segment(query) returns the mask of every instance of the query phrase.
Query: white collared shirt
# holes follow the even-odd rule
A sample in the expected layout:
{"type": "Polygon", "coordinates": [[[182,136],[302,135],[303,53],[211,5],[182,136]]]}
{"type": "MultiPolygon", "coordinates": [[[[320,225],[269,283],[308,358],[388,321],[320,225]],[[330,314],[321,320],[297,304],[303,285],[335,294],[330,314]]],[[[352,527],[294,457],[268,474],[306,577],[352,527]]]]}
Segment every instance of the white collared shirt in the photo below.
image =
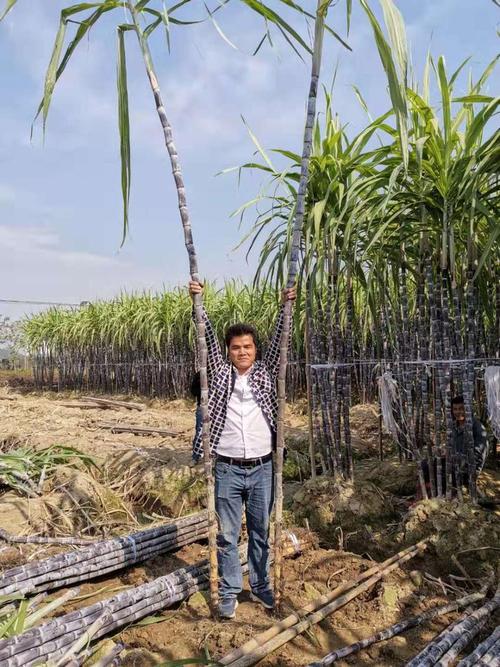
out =
{"type": "Polygon", "coordinates": [[[240,375],[237,371],[233,390],[227,408],[227,416],[217,449],[217,454],[233,458],[250,459],[265,456],[272,451],[272,432],[261,409],[255,399],[248,383],[248,379],[251,369],[245,373],[240,375]]]}

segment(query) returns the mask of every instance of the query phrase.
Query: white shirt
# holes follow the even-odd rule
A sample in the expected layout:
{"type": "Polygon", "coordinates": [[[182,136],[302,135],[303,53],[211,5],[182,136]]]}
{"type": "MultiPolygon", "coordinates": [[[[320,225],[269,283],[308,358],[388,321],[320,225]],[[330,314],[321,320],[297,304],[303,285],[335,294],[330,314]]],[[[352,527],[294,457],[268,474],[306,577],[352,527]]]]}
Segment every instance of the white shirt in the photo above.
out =
{"type": "Polygon", "coordinates": [[[255,399],[248,383],[249,370],[245,373],[240,375],[237,371],[233,391],[228,404],[225,424],[217,448],[217,454],[228,457],[244,459],[249,459],[266,456],[272,449],[272,432],[261,409],[255,399]]]}

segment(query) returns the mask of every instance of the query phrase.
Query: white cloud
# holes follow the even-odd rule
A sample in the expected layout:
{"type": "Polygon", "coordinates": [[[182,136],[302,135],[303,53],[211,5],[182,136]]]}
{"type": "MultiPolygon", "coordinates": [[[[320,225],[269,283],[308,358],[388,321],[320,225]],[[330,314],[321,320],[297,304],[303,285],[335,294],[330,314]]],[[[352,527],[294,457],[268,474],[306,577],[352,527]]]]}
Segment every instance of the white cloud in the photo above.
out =
{"type": "MultiPolygon", "coordinates": [[[[163,277],[158,269],[140,266],[117,255],[109,256],[63,247],[61,239],[54,230],[44,227],[16,227],[8,225],[0,225],[0,255],[4,259],[0,264],[0,283],[2,287],[1,298],[46,301],[78,302],[98,298],[110,298],[122,290],[161,289],[163,277]]],[[[1,313],[14,316],[26,311],[26,307],[8,307],[2,304],[1,313]]]]}

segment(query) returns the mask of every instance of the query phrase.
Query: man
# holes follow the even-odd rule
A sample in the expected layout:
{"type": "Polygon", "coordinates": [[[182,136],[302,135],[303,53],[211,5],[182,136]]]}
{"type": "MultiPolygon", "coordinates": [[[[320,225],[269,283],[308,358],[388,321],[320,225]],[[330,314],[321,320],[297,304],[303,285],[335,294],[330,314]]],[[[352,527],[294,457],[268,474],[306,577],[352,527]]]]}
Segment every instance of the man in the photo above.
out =
{"type": "MultiPolygon", "coordinates": [[[[452,400],[451,408],[454,421],[453,432],[453,438],[454,450],[462,476],[462,482],[466,485],[468,480],[467,473],[467,454],[465,444],[465,408],[463,396],[456,396],[452,400]]],[[[477,475],[481,472],[484,466],[488,453],[488,443],[486,431],[479,419],[473,418],[473,443],[475,464],[477,475]]]]}
{"type": "MultiPolygon", "coordinates": [[[[467,454],[465,446],[465,408],[463,396],[457,396],[452,399],[451,409],[453,420],[453,429],[452,433],[453,443],[453,451],[458,467],[458,481],[456,469],[452,468],[452,478],[453,496],[455,493],[457,484],[468,486],[468,473],[467,454]]],[[[478,419],[473,418],[473,442],[475,466],[477,476],[482,471],[488,454],[488,442],[485,428],[478,419]]],[[[441,456],[441,478],[442,492],[446,493],[447,484],[446,473],[446,458],[441,456]]],[[[426,486],[429,496],[431,491],[428,461],[424,460],[422,466],[426,486]]],[[[437,462],[435,458],[432,467],[437,486],[437,462]]],[[[420,485],[417,485],[416,500],[422,500],[420,485]]]]}
{"type": "MultiPolygon", "coordinates": [[[[242,575],[238,551],[238,541],[241,529],[243,504],[245,508],[248,537],[248,555],[249,577],[252,599],[270,610],[275,606],[269,578],[269,524],[273,501],[273,470],[272,451],[275,443],[277,411],[276,379],[278,374],[283,313],[282,307],[267,353],[262,361],[257,361],[256,329],[246,324],[236,324],[229,327],[225,336],[227,359],[223,357],[217,338],[205,312],[205,333],[208,351],[207,367],[209,386],[208,407],[211,421],[210,448],[215,460],[215,495],[216,511],[219,519],[218,550],[219,584],[219,617],[225,619],[234,618],[237,605],[237,597],[242,589],[242,575]]],[[[194,447],[194,459],[200,459],[202,454],[202,436],[199,432],[194,447]]],[[[192,297],[203,292],[201,283],[191,281],[188,288],[192,297]]],[[[296,292],[294,288],[284,291],[282,301],[295,300],[296,292]]]]}

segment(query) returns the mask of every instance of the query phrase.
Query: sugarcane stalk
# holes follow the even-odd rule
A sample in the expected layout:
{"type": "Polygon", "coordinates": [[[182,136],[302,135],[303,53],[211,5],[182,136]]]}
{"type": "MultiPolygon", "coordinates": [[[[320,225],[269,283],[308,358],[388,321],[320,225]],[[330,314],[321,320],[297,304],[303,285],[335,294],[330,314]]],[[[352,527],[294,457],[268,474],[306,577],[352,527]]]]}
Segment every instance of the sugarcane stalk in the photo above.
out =
{"type": "Polygon", "coordinates": [[[304,342],[306,371],[306,392],[308,416],[308,439],[311,476],[312,481],[316,479],[316,452],[314,439],[313,420],[313,409],[311,361],[311,343],[312,333],[311,329],[312,307],[312,288],[310,275],[308,275],[306,281],[305,310],[305,338],[304,342]]]}
{"type": "Polygon", "coordinates": [[[492,634],[482,641],[470,655],[460,661],[457,665],[457,667],[473,667],[479,664],[483,657],[486,661],[488,654],[493,647],[500,639],[500,625],[495,628],[492,634]]]}
{"type": "MultiPolygon", "coordinates": [[[[215,616],[218,598],[217,532],[218,528],[215,507],[215,491],[210,446],[210,420],[208,409],[207,348],[205,337],[205,327],[202,294],[195,294],[193,299],[197,334],[198,366],[200,374],[201,406],[203,424],[202,435],[205,474],[207,490],[207,504],[209,533],[210,599],[212,612],[215,616]]],[[[187,203],[184,183],[179,159],[173,139],[172,128],[167,116],[147,39],[140,26],[138,14],[133,1],[127,0],[126,5],[131,16],[140,47],[155,103],[156,108],[164,134],[166,146],[170,160],[177,193],[179,210],[184,233],[185,244],[189,259],[191,280],[201,283],[196,252],[193,239],[191,223],[187,203]]]]}
{"type": "Polygon", "coordinates": [[[358,652],[376,643],[387,640],[422,624],[432,619],[452,612],[479,601],[486,596],[482,593],[478,592],[463,597],[449,604],[426,611],[409,619],[404,620],[376,633],[369,637],[334,651],[325,656],[319,661],[310,664],[306,667],[321,667],[333,664],[336,661],[358,652]]]}
{"type": "MultiPolygon", "coordinates": [[[[27,667],[42,658],[59,659],[64,653],[66,647],[77,640],[107,609],[111,614],[110,620],[96,631],[95,639],[156,611],[166,608],[199,590],[206,590],[209,586],[209,564],[207,560],[196,565],[185,567],[147,583],[120,593],[113,597],[67,614],[18,636],[0,642],[0,663],[6,667],[27,667]]],[[[295,536],[290,535],[287,544],[286,554],[295,554],[307,544],[307,537],[299,542],[295,536]]],[[[247,544],[240,546],[239,554],[245,571],[247,544]]]]}
{"type": "Polygon", "coordinates": [[[442,633],[421,652],[410,661],[406,667],[431,667],[441,663],[437,662],[443,659],[442,666],[451,664],[455,657],[455,650],[449,651],[456,645],[461,651],[479,631],[491,615],[500,605],[500,584],[493,598],[488,601],[477,610],[465,615],[460,619],[449,627],[442,633]],[[445,657],[448,652],[451,657],[447,658],[445,657]]]}
{"type": "Polygon", "coordinates": [[[375,583],[405,562],[419,553],[421,548],[425,548],[425,541],[418,546],[388,566],[380,570],[365,581],[311,613],[306,615],[302,620],[295,615],[291,615],[294,620],[292,625],[286,629],[281,628],[281,623],[277,623],[278,633],[264,643],[260,637],[255,638],[259,645],[250,653],[246,654],[230,663],[222,663],[235,667],[248,667],[255,664],[275,650],[329,615],[369,589],[375,583]]]}
{"type": "Polygon", "coordinates": [[[94,637],[101,628],[108,622],[111,617],[111,613],[109,610],[105,610],[92,624],[61,658],[56,663],[56,667],[61,667],[83,649],[94,637]]]}
{"type": "Polygon", "coordinates": [[[39,562],[20,566],[8,570],[0,575],[0,587],[7,580],[19,581],[28,576],[52,571],[61,567],[66,567],[88,559],[110,554],[116,551],[121,551],[132,543],[136,547],[141,544],[159,538],[169,539],[199,526],[206,526],[206,514],[202,512],[169,524],[137,532],[130,535],[94,543],[79,551],[71,552],[65,552],[39,562]]]}
{"type": "MultiPolygon", "coordinates": [[[[159,554],[171,549],[169,544],[169,548],[145,550],[140,554],[140,561],[135,557],[128,559],[118,559],[107,561],[103,564],[99,565],[99,561],[89,564],[85,570],[81,571],[65,572],[59,577],[54,581],[50,578],[44,578],[41,583],[36,581],[29,581],[25,585],[17,586],[7,589],[11,592],[20,592],[25,594],[67,586],[101,577],[117,570],[132,566],[142,561],[158,556],[159,554]]],[[[172,548],[179,548],[193,542],[192,536],[175,543],[172,548]]],[[[207,534],[206,529],[200,537],[206,538],[207,534]]]]}
{"type": "MultiPolygon", "coordinates": [[[[305,126],[300,178],[298,189],[291,247],[288,267],[287,288],[292,288],[295,283],[298,266],[298,260],[303,222],[309,170],[309,161],[312,150],[313,129],[316,112],[316,102],[321,64],[324,24],[330,0],[318,0],[315,25],[315,31],[306,123],[305,126]]],[[[280,343],[280,359],[278,375],[278,405],[277,428],[277,443],[275,473],[275,530],[274,539],[276,547],[274,570],[274,584],[276,605],[279,609],[281,599],[282,573],[282,555],[281,546],[283,511],[283,463],[284,441],[284,422],[286,391],[286,377],[288,346],[292,315],[292,304],[291,300],[286,300],[284,306],[283,328],[280,343]]]]}
{"type": "Polygon", "coordinates": [[[384,572],[409,554],[416,554],[420,548],[424,547],[426,540],[410,547],[363,572],[354,579],[338,586],[332,591],[312,601],[300,610],[290,615],[272,626],[268,630],[249,640],[242,646],[230,652],[219,661],[221,665],[231,665],[251,653],[263,644],[271,640],[280,633],[296,624],[303,616],[316,611],[325,605],[337,599],[347,592],[354,589],[362,583],[373,576],[384,572]]]}
{"type": "Polygon", "coordinates": [[[121,567],[120,563],[137,563],[149,556],[154,550],[159,553],[171,550],[180,545],[206,536],[207,527],[205,513],[194,515],[196,522],[191,524],[179,522],[163,527],[154,528],[127,536],[99,542],[80,551],[60,554],[54,557],[8,570],[0,576],[0,594],[4,595],[23,590],[32,591],[37,586],[42,589],[45,582],[54,581],[59,585],[63,578],[69,575],[76,576],[90,572],[90,578],[100,576],[100,572],[113,565],[115,570],[121,567]]]}

